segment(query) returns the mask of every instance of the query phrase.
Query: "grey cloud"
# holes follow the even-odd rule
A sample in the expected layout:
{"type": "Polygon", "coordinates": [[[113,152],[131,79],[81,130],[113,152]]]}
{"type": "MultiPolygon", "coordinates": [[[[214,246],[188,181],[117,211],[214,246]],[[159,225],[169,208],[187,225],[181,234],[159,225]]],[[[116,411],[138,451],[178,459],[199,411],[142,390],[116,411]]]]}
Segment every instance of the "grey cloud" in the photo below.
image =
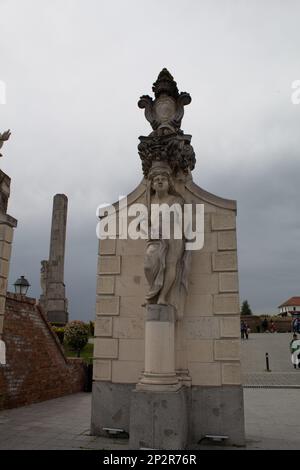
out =
{"type": "Polygon", "coordinates": [[[270,310],[287,297],[299,294],[299,135],[300,107],[290,103],[291,81],[300,78],[299,60],[300,36],[298,22],[300,6],[296,0],[267,2],[203,1],[198,2],[117,0],[110,2],[74,0],[1,0],[0,7],[1,80],[7,82],[7,105],[0,105],[1,129],[12,128],[12,137],[5,147],[1,166],[12,178],[9,212],[20,221],[15,236],[11,268],[10,283],[24,273],[32,283],[31,294],[38,297],[40,260],[48,256],[52,198],[55,193],[66,193],[69,199],[69,213],[66,261],[66,283],[72,317],[91,319],[94,314],[97,252],[95,209],[99,203],[115,201],[119,194],[129,193],[141,180],[141,168],[136,148],[139,135],[149,134],[148,124],[136,104],[140,95],[151,92],[151,86],[162,67],[168,67],[182,90],[191,92],[193,102],[186,110],[182,128],[192,136],[198,162],[193,177],[199,185],[212,192],[238,201],[238,228],[241,298],[247,298],[255,311],[270,310]]]}

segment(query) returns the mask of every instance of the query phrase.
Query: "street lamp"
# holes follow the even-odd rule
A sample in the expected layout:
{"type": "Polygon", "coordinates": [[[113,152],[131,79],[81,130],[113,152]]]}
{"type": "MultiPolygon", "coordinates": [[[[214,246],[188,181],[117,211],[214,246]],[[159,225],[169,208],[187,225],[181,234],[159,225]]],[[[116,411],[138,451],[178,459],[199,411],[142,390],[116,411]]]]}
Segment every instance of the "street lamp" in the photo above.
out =
{"type": "Polygon", "coordinates": [[[16,294],[26,295],[30,285],[27,279],[23,276],[21,276],[14,284],[16,294]]]}

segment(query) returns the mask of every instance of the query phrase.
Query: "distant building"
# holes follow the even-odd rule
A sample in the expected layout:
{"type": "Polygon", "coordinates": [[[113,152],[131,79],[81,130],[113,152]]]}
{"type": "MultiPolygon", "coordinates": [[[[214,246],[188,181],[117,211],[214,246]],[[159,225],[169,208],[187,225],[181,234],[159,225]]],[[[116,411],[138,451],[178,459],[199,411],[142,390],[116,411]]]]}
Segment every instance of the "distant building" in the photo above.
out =
{"type": "Polygon", "coordinates": [[[295,316],[300,316],[300,296],[294,296],[296,297],[292,297],[280,305],[278,306],[279,310],[279,314],[282,316],[286,316],[290,315],[295,316]]]}

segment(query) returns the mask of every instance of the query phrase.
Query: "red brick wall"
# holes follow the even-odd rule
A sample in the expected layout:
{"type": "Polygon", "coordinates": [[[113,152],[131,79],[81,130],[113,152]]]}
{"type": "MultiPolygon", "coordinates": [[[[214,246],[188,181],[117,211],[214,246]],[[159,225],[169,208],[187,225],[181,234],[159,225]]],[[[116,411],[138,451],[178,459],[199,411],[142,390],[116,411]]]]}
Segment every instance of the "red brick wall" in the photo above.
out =
{"type": "Polygon", "coordinates": [[[6,366],[0,366],[0,409],[15,407],[50,399],[84,390],[85,380],[85,367],[82,359],[67,359],[57,338],[52,330],[39,306],[35,305],[35,299],[13,294],[7,294],[2,340],[6,343],[6,366]]]}
{"type": "MultiPolygon", "coordinates": [[[[268,316],[267,318],[269,326],[268,328],[270,329],[270,325],[271,319],[273,320],[275,326],[275,330],[278,332],[291,332],[292,328],[292,318],[290,317],[283,318],[281,317],[272,317],[268,316]]],[[[246,315],[242,315],[240,320],[244,320],[248,325],[251,330],[252,333],[256,333],[257,331],[256,327],[259,326],[260,328],[260,332],[263,332],[261,324],[265,316],[246,315]]]]}

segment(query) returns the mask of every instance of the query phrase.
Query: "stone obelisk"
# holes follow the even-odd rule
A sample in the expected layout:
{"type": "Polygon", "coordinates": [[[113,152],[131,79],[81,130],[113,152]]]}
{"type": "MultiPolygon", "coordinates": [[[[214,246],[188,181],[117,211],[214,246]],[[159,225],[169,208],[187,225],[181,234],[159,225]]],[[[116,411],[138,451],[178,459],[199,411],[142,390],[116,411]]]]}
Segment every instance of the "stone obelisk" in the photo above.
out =
{"type": "Polygon", "coordinates": [[[44,307],[46,311],[48,320],[53,323],[58,324],[66,324],[68,321],[68,303],[65,295],[64,272],[65,243],[66,237],[67,208],[68,204],[67,196],[62,194],[56,194],[53,199],[53,207],[50,246],[49,262],[42,262],[44,269],[44,287],[44,291],[41,297],[41,303],[44,307]]]}

